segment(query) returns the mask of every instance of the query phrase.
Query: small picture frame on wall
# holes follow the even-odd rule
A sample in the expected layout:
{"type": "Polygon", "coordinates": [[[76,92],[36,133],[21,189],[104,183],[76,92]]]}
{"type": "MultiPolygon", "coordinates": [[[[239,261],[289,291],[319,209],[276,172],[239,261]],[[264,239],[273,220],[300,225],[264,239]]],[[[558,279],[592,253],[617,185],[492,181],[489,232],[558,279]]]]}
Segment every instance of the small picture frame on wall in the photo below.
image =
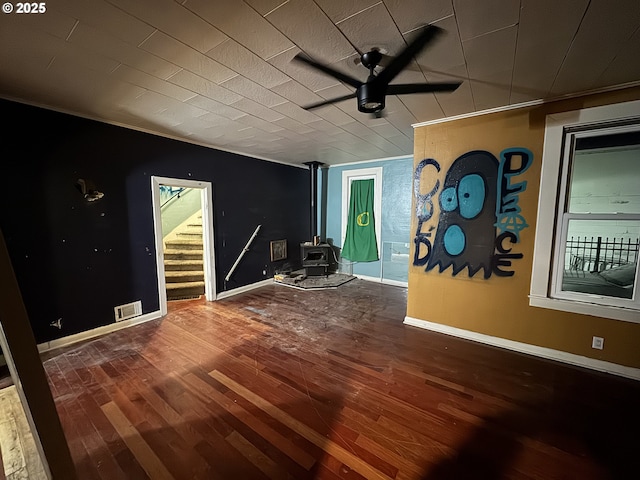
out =
{"type": "Polygon", "coordinates": [[[287,259],[287,240],[276,240],[270,242],[270,253],[272,262],[287,259]]]}

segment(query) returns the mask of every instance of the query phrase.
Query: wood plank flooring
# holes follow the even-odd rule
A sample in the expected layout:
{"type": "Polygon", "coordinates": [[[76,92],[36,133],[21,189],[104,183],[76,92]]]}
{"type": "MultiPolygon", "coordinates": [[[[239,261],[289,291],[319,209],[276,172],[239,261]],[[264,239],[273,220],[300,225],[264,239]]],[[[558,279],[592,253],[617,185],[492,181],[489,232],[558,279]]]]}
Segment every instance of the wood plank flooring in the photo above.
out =
{"type": "Polygon", "coordinates": [[[12,385],[0,390],[0,480],[46,480],[47,477],[16,388],[12,385]]]}
{"type": "Polygon", "coordinates": [[[635,478],[639,471],[640,383],[575,368],[402,325],[406,303],[406,289],[355,280],[335,290],[302,291],[276,284],[218,302],[188,301],[170,303],[170,313],[163,319],[132,327],[80,345],[48,354],[44,364],[80,479],[421,479],[602,479],[635,478]]]}

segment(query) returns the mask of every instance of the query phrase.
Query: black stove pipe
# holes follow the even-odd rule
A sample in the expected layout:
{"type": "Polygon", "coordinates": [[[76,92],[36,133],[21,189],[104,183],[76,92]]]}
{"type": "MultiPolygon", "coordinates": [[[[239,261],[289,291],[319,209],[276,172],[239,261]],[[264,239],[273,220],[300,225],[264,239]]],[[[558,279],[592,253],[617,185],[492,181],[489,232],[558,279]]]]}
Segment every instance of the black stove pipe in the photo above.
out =
{"type": "Polygon", "coordinates": [[[310,205],[310,238],[312,241],[317,234],[317,200],[318,190],[317,186],[318,180],[318,167],[324,164],[315,161],[313,162],[306,162],[305,165],[308,165],[310,170],[310,194],[311,198],[310,205]]]}

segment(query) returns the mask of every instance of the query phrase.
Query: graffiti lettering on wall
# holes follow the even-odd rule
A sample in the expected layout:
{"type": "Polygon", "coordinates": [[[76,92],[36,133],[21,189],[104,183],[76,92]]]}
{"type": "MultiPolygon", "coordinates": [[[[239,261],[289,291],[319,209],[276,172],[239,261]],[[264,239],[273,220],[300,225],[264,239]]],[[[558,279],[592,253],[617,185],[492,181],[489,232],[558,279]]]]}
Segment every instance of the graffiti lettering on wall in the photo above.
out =
{"type": "Polygon", "coordinates": [[[414,191],[417,221],[413,266],[424,266],[426,272],[438,267],[440,273],[450,267],[454,276],[467,268],[470,278],[482,269],[485,280],[493,274],[497,276],[512,276],[515,272],[510,269],[512,260],[521,259],[524,254],[514,251],[514,247],[520,240],[520,232],[528,226],[519,206],[519,195],[526,190],[527,181],[515,182],[513,178],[524,173],[532,163],[534,155],[526,148],[510,148],[501,152],[499,161],[492,153],[485,151],[471,151],[457,158],[446,173],[442,186],[439,178],[441,170],[440,164],[434,159],[425,159],[418,164],[414,173],[414,191]],[[434,202],[439,204],[439,217],[434,219],[434,202]]]}

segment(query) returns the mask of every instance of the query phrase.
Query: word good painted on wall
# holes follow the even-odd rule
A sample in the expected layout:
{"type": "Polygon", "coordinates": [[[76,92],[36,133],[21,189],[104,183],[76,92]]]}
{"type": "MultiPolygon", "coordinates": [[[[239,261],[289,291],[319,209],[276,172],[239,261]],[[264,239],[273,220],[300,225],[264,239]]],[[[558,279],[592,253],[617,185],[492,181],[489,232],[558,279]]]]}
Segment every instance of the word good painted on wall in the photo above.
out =
{"type": "Polygon", "coordinates": [[[485,280],[493,274],[497,276],[514,276],[514,271],[510,269],[512,260],[524,258],[522,254],[513,251],[514,247],[520,240],[520,232],[528,226],[519,206],[519,194],[526,190],[527,181],[516,182],[514,177],[523,174],[532,164],[533,154],[526,148],[509,148],[500,153],[500,161],[489,151],[473,151],[463,154],[452,163],[441,184],[441,166],[435,159],[425,159],[418,164],[414,173],[414,191],[417,221],[413,266],[424,266],[427,272],[439,266],[439,274],[451,266],[454,277],[467,267],[470,278],[482,269],[485,280]],[[439,212],[436,218],[433,212],[439,212]]]}

